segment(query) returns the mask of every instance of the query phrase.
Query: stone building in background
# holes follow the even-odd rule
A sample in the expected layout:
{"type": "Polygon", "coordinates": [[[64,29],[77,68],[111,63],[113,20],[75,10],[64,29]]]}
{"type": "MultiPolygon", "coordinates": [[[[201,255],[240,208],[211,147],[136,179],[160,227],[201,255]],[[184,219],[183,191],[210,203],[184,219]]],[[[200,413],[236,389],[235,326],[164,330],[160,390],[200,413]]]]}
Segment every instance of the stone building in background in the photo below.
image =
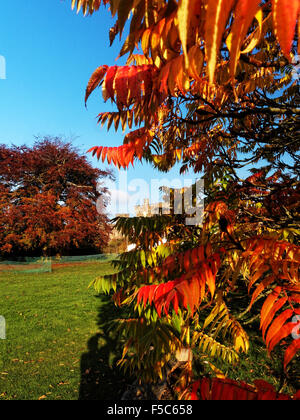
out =
{"type": "Polygon", "coordinates": [[[150,200],[149,199],[145,199],[142,205],[139,205],[135,206],[135,211],[136,217],[150,217],[155,215],[164,214],[169,214],[170,211],[169,206],[166,202],[161,202],[153,204],[150,204],[150,200]]]}
{"type": "MultiPolygon", "coordinates": [[[[151,205],[149,199],[145,199],[142,205],[135,206],[135,217],[149,217],[160,214],[169,214],[169,207],[167,203],[163,202],[156,203],[151,205]]],[[[107,253],[120,253],[133,250],[137,246],[134,244],[129,244],[127,240],[117,229],[113,228],[110,238],[110,242],[107,249],[107,253]]],[[[131,216],[128,214],[117,214],[116,217],[123,217],[128,218],[131,216]]]]}

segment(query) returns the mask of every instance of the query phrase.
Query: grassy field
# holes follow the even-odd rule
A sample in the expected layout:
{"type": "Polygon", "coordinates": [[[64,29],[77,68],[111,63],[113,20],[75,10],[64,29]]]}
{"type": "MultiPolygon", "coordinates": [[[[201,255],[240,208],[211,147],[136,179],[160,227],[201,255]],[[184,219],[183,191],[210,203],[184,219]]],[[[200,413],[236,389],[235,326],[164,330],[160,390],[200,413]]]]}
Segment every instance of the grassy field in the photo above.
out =
{"type": "MultiPolygon", "coordinates": [[[[115,365],[120,356],[121,350],[112,333],[107,328],[107,322],[120,316],[107,297],[98,297],[93,289],[88,289],[88,285],[96,276],[110,273],[113,269],[109,263],[92,263],[88,264],[55,266],[53,273],[37,274],[26,274],[0,273],[0,315],[5,317],[7,325],[7,340],[0,340],[0,400],[76,400],[80,399],[91,400],[119,400],[126,387],[134,380],[123,375],[115,365]]],[[[299,388],[299,371],[296,359],[291,367],[289,385],[281,381],[282,367],[280,359],[268,356],[260,335],[256,329],[249,332],[252,337],[252,344],[249,354],[242,356],[240,366],[222,366],[216,363],[232,379],[241,380],[252,383],[255,379],[264,379],[275,385],[277,389],[290,393],[299,388]]]]}
{"type": "Polygon", "coordinates": [[[94,289],[88,289],[88,285],[96,275],[108,274],[112,269],[109,263],[96,263],[55,268],[52,274],[22,274],[0,273],[0,315],[5,316],[7,328],[7,340],[0,340],[0,399],[35,400],[39,399],[64,400],[91,399],[116,399],[124,392],[125,380],[115,366],[116,358],[116,344],[106,330],[105,323],[110,318],[116,316],[114,307],[104,298],[96,297],[94,289]]]}

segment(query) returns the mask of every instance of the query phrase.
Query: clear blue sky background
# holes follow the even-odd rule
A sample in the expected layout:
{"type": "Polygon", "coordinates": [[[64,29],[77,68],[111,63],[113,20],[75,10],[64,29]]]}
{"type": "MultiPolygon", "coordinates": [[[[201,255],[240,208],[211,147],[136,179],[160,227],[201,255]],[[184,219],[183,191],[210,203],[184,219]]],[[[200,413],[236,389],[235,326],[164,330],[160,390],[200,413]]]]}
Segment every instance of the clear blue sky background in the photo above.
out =
{"type": "MultiPolygon", "coordinates": [[[[31,145],[34,141],[34,136],[50,135],[71,138],[74,145],[84,154],[90,147],[97,145],[116,146],[122,144],[123,133],[108,132],[96,124],[96,117],[100,112],[114,110],[110,103],[104,104],[100,89],[90,98],[87,110],[84,105],[84,95],[86,86],[93,71],[101,64],[113,65],[119,53],[121,44],[117,42],[110,49],[108,34],[110,28],[114,23],[108,10],[104,8],[92,16],[86,17],[71,11],[71,0],[19,0],[2,2],[0,14],[0,55],[5,56],[6,64],[7,80],[0,80],[0,143],[21,145],[22,144],[31,145]]],[[[142,178],[147,180],[165,177],[165,175],[152,170],[149,165],[137,163],[128,173],[128,180],[142,178]]],[[[168,175],[169,180],[178,176],[178,168],[168,175]]],[[[89,158],[95,166],[106,167],[94,159],[89,158]]],[[[125,62],[120,60],[119,65],[125,62]]]]}
{"type": "Polygon", "coordinates": [[[83,17],[70,10],[71,0],[30,0],[22,1],[18,0],[16,5],[14,1],[1,3],[0,32],[0,54],[5,57],[7,65],[7,80],[1,80],[0,89],[0,141],[7,143],[13,142],[17,144],[33,142],[33,135],[53,135],[78,136],[74,143],[84,151],[89,147],[101,143],[120,143],[121,136],[115,135],[109,136],[97,126],[95,116],[104,109],[100,89],[89,103],[88,111],[84,106],[84,94],[86,85],[93,71],[101,64],[113,64],[119,48],[109,48],[108,31],[112,23],[108,11],[104,9],[92,17],[83,17]]]}

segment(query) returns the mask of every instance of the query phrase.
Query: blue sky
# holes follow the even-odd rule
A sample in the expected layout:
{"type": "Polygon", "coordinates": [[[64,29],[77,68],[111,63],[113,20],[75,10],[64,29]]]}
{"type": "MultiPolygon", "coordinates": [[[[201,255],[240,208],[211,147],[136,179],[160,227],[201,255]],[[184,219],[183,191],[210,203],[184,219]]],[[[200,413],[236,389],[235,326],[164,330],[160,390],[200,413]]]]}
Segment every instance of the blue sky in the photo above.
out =
{"type": "Polygon", "coordinates": [[[103,108],[100,92],[90,101],[87,111],[84,106],[84,91],[91,74],[99,64],[112,64],[119,48],[109,49],[108,36],[111,20],[108,11],[102,10],[101,14],[84,18],[70,10],[70,1],[52,0],[28,0],[18,2],[17,6],[12,2],[5,2],[1,5],[0,30],[0,54],[6,58],[7,80],[1,81],[0,88],[1,125],[0,141],[6,143],[13,142],[17,144],[33,142],[33,136],[46,134],[79,137],[75,142],[83,151],[96,144],[102,139],[112,141],[116,144],[121,140],[116,134],[111,138],[95,124],[95,117],[103,108]]]}
{"type": "MultiPolygon", "coordinates": [[[[96,122],[96,116],[101,112],[113,110],[112,104],[103,102],[100,89],[94,93],[88,103],[88,110],[84,105],[85,88],[92,73],[98,66],[104,64],[113,65],[119,53],[121,44],[117,42],[110,49],[108,34],[110,28],[114,23],[108,10],[104,8],[92,16],[84,17],[71,11],[70,0],[19,0],[2,2],[0,20],[0,56],[4,56],[6,63],[6,80],[0,80],[0,143],[20,145],[24,144],[31,145],[34,141],[34,136],[50,135],[71,138],[74,145],[84,154],[90,147],[98,145],[115,146],[122,144],[123,137],[122,132],[107,132],[105,128],[101,129],[96,122]]],[[[137,164],[127,172],[129,182],[136,178],[150,179],[167,177],[145,164],[137,164]]],[[[178,168],[168,175],[169,180],[178,177],[178,168]]],[[[90,159],[95,166],[105,167],[94,159],[90,159]]],[[[142,196],[147,194],[142,190],[142,196]]]]}

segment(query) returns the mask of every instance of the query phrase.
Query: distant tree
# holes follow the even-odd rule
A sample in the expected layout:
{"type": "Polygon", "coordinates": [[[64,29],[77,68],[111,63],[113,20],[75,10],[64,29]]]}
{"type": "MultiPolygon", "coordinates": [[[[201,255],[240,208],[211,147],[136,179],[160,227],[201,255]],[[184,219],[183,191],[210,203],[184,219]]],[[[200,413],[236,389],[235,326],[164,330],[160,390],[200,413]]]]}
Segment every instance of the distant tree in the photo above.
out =
{"type": "Polygon", "coordinates": [[[46,137],[36,141],[33,147],[21,146],[22,147],[0,145],[0,255],[5,256],[42,255],[46,256],[60,254],[95,252],[101,251],[108,241],[110,230],[107,217],[103,214],[99,215],[96,208],[96,202],[100,194],[105,197],[107,191],[105,187],[97,191],[97,183],[100,179],[111,178],[113,173],[93,168],[89,162],[69,143],[57,138],[46,137]]]}
{"type": "Polygon", "coordinates": [[[116,239],[112,239],[108,244],[107,247],[104,248],[104,252],[110,254],[120,254],[126,252],[128,247],[126,238],[114,238],[116,239]]]}

